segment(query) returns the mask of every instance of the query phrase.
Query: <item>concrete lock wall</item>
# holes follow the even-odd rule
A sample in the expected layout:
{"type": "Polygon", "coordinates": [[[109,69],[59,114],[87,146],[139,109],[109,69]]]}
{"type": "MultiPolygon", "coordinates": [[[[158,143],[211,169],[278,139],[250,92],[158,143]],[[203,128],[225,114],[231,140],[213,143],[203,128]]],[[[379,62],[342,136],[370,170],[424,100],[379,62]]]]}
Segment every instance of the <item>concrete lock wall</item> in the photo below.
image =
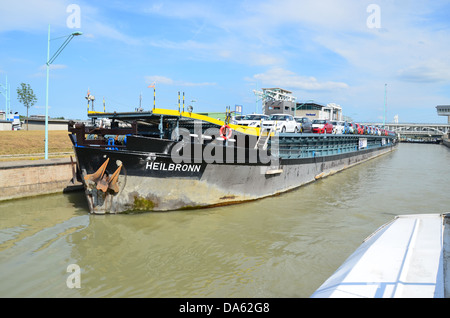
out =
{"type": "Polygon", "coordinates": [[[443,142],[444,145],[450,148],[450,139],[444,139],[443,142]]]}
{"type": "Polygon", "coordinates": [[[45,160],[0,162],[0,201],[38,195],[63,192],[66,187],[72,185],[71,181],[73,177],[71,158],[61,158],[59,159],[51,159],[45,160]]]}

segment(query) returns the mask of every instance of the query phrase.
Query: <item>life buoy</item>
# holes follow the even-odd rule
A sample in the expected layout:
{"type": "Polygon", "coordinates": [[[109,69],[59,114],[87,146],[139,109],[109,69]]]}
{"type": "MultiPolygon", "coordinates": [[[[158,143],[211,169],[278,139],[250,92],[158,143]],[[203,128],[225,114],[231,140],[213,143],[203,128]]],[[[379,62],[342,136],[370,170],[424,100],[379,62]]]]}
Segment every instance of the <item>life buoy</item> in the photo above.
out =
{"type": "Polygon", "coordinates": [[[227,125],[223,125],[220,129],[220,136],[225,140],[229,139],[232,135],[232,129],[227,125]],[[227,129],[227,133],[225,136],[224,131],[226,129],[227,129]]]}

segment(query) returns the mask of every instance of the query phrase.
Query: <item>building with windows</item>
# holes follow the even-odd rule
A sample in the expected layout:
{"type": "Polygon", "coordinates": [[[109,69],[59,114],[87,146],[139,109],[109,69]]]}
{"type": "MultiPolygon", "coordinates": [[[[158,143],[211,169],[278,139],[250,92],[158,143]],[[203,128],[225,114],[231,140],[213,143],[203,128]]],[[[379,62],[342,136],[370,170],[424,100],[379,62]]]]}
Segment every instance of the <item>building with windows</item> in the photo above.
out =
{"type": "Polygon", "coordinates": [[[450,105],[438,105],[437,107],[436,105],[437,112],[439,116],[447,116],[448,118],[448,122],[450,125],[450,105]]]}
{"type": "Polygon", "coordinates": [[[254,93],[262,100],[263,104],[262,110],[264,114],[268,115],[273,114],[288,114],[300,117],[307,117],[312,120],[315,119],[342,120],[342,110],[341,106],[334,103],[330,103],[326,105],[319,104],[313,101],[303,102],[296,102],[296,97],[293,96],[291,91],[281,88],[276,87],[272,88],[264,88],[260,91],[254,90],[254,93]]]}
{"type": "Polygon", "coordinates": [[[334,103],[330,103],[325,106],[321,104],[313,102],[308,102],[304,103],[297,103],[296,107],[295,116],[303,117],[307,117],[312,120],[315,119],[340,120],[341,122],[342,118],[342,108],[338,105],[334,103]]]}
{"type": "Polygon", "coordinates": [[[255,95],[259,96],[263,103],[263,113],[267,115],[274,114],[289,114],[294,115],[295,109],[296,104],[295,103],[296,97],[292,96],[292,92],[281,88],[263,88],[262,91],[258,91],[254,90],[255,95]]]}
{"type": "Polygon", "coordinates": [[[11,112],[8,114],[4,111],[0,111],[0,130],[19,130],[21,129],[21,125],[19,115],[16,111],[13,115],[11,112]]]}

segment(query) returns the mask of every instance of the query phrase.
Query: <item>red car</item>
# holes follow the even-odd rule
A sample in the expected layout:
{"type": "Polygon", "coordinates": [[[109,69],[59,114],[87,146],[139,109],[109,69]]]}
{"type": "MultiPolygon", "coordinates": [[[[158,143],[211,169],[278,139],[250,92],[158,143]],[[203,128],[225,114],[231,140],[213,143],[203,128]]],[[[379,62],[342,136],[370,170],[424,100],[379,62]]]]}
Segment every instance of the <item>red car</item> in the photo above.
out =
{"type": "Polygon", "coordinates": [[[333,126],[328,120],[315,119],[312,123],[312,132],[315,133],[324,133],[331,134],[333,130],[333,126]]]}
{"type": "Polygon", "coordinates": [[[357,124],[355,124],[355,134],[364,134],[364,130],[362,126],[363,125],[357,124]]]}

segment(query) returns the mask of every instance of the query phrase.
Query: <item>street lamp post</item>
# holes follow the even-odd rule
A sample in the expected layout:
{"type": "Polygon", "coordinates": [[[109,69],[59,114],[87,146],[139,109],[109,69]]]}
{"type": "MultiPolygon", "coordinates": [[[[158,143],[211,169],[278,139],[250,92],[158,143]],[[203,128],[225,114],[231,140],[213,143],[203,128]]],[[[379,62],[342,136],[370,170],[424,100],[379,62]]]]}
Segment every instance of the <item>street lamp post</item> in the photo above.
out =
{"type": "Polygon", "coordinates": [[[49,70],[50,64],[52,64],[56,58],[68,44],[74,36],[82,35],[82,32],[77,31],[67,36],[65,41],[53,55],[50,59],[50,24],[48,27],[48,49],[47,53],[46,72],[46,100],[45,123],[45,159],[48,160],[48,103],[49,95],[48,97],[49,85],[49,70]]]}

